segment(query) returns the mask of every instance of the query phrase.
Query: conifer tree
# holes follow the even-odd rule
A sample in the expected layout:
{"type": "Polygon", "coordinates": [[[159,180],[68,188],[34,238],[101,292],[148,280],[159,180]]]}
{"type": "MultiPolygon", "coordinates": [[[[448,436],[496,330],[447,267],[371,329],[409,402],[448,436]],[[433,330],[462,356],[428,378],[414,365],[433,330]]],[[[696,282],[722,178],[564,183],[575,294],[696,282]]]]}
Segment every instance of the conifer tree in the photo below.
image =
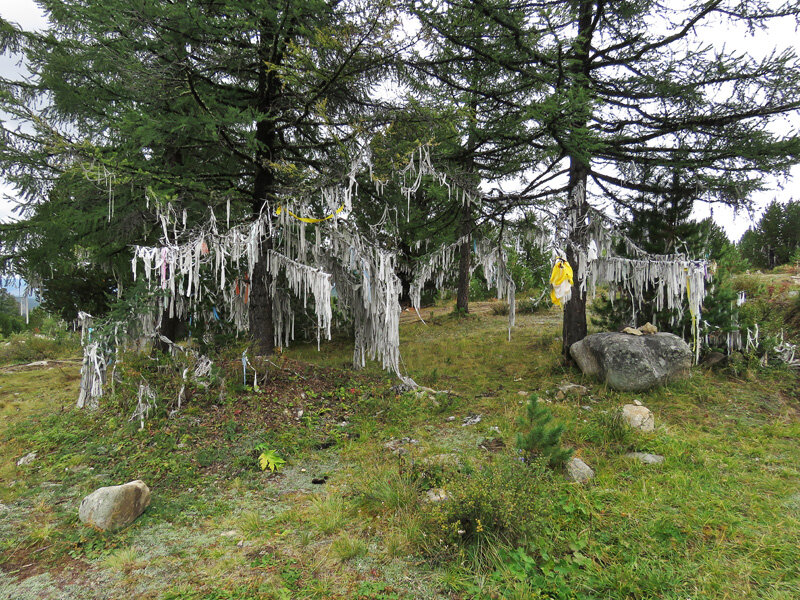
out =
{"type": "MultiPolygon", "coordinates": [[[[519,176],[533,164],[544,157],[542,143],[537,143],[528,130],[530,117],[526,100],[540,84],[535,80],[522,81],[507,77],[507,67],[501,60],[514,61],[519,41],[512,32],[489,18],[480,3],[448,0],[443,2],[411,0],[409,10],[421,23],[421,37],[425,44],[424,49],[410,58],[405,77],[416,99],[432,111],[449,113],[448,127],[437,140],[436,156],[468,194],[469,201],[455,197],[451,211],[456,238],[460,239],[456,309],[468,313],[472,243],[471,239],[482,222],[501,224],[521,203],[521,198],[503,193],[500,184],[519,176]],[[494,190],[486,193],[487,185],[494,190]]],[[[511,2],[501,2],[506,20],[518,21],[524,18],[525,12],[511,2]]],[[[535,35],[527,34],[525,43],[536,44],[535,35]]]]}
{"type": "Polygon", "coordinates": [[[786,203],[780,203],[775,199],[767,207],[757,223],[744,234],[740,242],[740,247],[745,258],[758,268],[773,268],[778,265],[790,262],[800,246],[800,201],[792,200],[786,203]]]}
{"type": "MultiPolygon", "coordinates": [[[[646,1],[568,0],[538,3],[479,0],[473,3],[488,21],[517,42],[513,59],[508,54],[485,52],[482,58],[504,68],[507,78],[530,90],[527,113],[534,143],[541,143],[539,132],[546,131],[555,148],[555,163],[547,170],[563,178],[534,182],[545,185],[545,193],[566,195],[563,218],[565,254],[570,263],[577,265],[588,244],[589,201],[596,195],[624,206],[642,192],[662,197],[673,187],[668,177],[662,183],[646,182],[629,176],[628,166],[681,170],[680,192],[736,206],[746,206],[751,192],[761,188],[765,173],[781,174],[800,155],[800,140],[792,130],[769,129],[766,125],[800,108],[800,71],[794,51],[776,51],[760,59],[709,44],[702,36],[713,27],[739,27],[760,36],[773,20],[798,18],[800,6],[792,2],[775,7],[759,1],[713,1],[675,6],[646,1]],[[526,43],[535,35],[536,44],[526,43]]],[[[563,347],[565,355],[570,345],[586,335],[586,306],[585,275],[578,270],[571,297],[564,310],[563,347]]]]}
{"type": "MultiPolygon", "coordinates": [[[[391,49],[386,44],[393,22],[386,4],[291,1],[279,6],[265,0],[228,0],[213,3],[191,0],[181,3],[111,1],[100,3],[44,1],[53,29],[44,35],[20,34],[34,74],[33,83],[2,81],[4,110],[33,126],[35,134],[5,128],[1,167],[28,200],[27,216],[34,218],[40,203],[63,202],[79,205],[92,217],[79,227],[72,247],[85,243],[90,233],[119,242],[110,254],[128,262],[131,255],[122,249],[133,243],[149,244],[161,232],[152,212],[171,203],[179,220],[185,209],[189,226],[206,218],[209,206],[219,221],[236,225],[277,209],[282,199],[317,181],[333,181],[344,172],[341,148],[359,131],[354,125],[375,107],[369,96],[371,84],[384,74],[391,49]],[[100,180],[114,202],[105,206],[109,217],[70,188],[65,196],[52,195],[52,181],[81,175],[100,180]],[[34,105],[44,97],[50,104],[41,114],[34,105]]],[[[259,261],[254,272],[250,300],[250,332],[261,353],[273,350],[271,278],[259,261]]],[[[10,248],[18,270],[40,224],[33,220],[30,236],[10,248]]],[[[262,254],[271,242],[265,239],[262,254]]]]}
{"type": "Polygon", "coordinates": [[[522,429],[517,438],[517,446],[524,451],[533,456],[543,456],[548,462],[549,466],[555,468],[561,466],[568,461],[572,454],[572,450],[562,447],[560,441],[564,428],[563,424],[552,423],[553,417],[548,409],[539,404],[538,396],[533,395],[527,404],[526,415],[519,419],[519,424],[522,429]]]}

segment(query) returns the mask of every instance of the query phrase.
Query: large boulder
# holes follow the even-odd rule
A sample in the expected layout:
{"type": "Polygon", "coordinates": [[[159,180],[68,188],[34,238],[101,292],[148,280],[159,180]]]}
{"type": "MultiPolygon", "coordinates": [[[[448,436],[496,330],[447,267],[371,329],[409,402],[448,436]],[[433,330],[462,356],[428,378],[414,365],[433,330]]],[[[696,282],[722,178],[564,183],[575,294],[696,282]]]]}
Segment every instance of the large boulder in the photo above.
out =
{"type": "Polygon", "coordinates": [[[100,529],[113,531],[127,526],[140,516],[150,504],[151,494],[147,485],[140,480],[136,480],[122,485],[99,488],[84,498],[80,504],[79,513],[79,518],[82,522],[96,527],[100,529]]]}
{"type": "Polygon", "coordinates": [[[692,364],[692,354],[689,346],[679,337],[669,333],[658,333],[651,335],[634,336],[621,333],[605,332],[588,336],[570,347],[570,353],[584,374],[598,377],[614,389],[624,391],[638,391],[647,389],[687,375],[692,364]]]}

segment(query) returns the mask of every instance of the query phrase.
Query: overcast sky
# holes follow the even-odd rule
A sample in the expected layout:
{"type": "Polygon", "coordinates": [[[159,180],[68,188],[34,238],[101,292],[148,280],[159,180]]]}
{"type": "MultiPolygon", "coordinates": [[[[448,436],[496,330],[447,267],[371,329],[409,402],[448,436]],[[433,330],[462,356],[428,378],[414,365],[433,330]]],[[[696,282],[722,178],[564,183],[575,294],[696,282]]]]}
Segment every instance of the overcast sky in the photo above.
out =
{"type": "MultiPolygon", "coordinates": [[[[784,21],[767,32],[759,32],[754,36],[749,36],[745,31],[734,31],[718,29],[708,32],[708,41],[713,41],[718,45],[724,44],[729,48],[749,52],[755,55],[764,55],[774,47],[783,48],[792,45],[798,48],[797,33],[793,24],[784,21]]],[[[17,23],[25,29],[41,29],[46,27],[47,22],[43,14],[33,0],[0,0],[0,15],[3,19],[17,23]]],[[[731,239],[738,240],[751,224],[750,214],[744,213],[735,215],[730,208],[720,205],[709,205],[698,202],[694,212],[695,217],[699,219],[712,215],[717,222],[724,227],[731,239]]],[[[775,199],[783,201],[793,198],[800,198],[800,167],[794,167],[790,181],[770,181],[771,189],[754,197],[756,217],[769,202],[775,199]]],[[[0,219],[6,220],[10,217],[13,202],[6,198],[14,196],[14,190],[0,178],[0,219]]],[[[4,75],[22,73],[19,63],[19,59],[5,55],[0,55],[0,72],[4,75]]],[[[800,117],[792,121],[794,128],[800,124],[800,117]]]]}

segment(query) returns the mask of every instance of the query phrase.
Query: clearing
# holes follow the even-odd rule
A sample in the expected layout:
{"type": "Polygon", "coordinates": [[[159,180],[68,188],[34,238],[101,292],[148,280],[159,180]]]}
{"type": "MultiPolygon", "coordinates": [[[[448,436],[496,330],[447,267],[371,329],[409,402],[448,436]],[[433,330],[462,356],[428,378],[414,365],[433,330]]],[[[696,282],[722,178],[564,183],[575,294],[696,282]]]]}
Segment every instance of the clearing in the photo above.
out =
{"type": "Polygon", "coordinates": [[[208,390],[195,390],[177,415],[166,416],[176,385],[164,366],[132,363],[118,389],[94,415],[73,410],[78,384],[78,364],[52,363],[33,369],[0,370],[0,599],[135,598],[203,600],[277,598],[419,599],[450,598],[535,598],[792,599],[800,597],[800,392],[797,375],[784,367],[761,368],[755,360],[718,373],[697,368],[687,380],[645,393],[618,393],[560,363],[560,314],[555,310],[521,316],[508,343],[506,318],[482,304],[478,315],[458,318],[441,311],[422,311],[427,325],[406,316],[401,330],[404,366],[421,385],[454,392],[423,396],[399,390],[374,367],[358,373],[350,371],[351,342],[296,346],[277,357],[257,390],[242,383],[236,348],[214,360],[220,371],[208,390]],[[598,473],[589,485],[579,485],[521,455],[514,445],[525,405],[534,392],[565,427],[563,442],[598,473]],[[95,488],[141,478],[151,487],[154,502],[133,525],[115,535],[94,531],[77,521],[79,501],[95,488]],[[163,373],[159,410],[140,431],[138,421],[130,422],[136,370],[163,373]],[[655,413],[654,433],[632,432],[618,422],[617,409],[638,399],[655,413]],[[277,473],[261,472],[254,447],[262,443],[288,461],[277,473]],[[644,465],[624,455],[633,450],[664,455],[664,464],[644,465]],[[557,388],[566,382],[587,386],[585,395],[561,397],[557,388]],[[442,488],[451,496],[444,502],[427,502],[428,490],[442,488]],[[36,451],[32,464],[17,467],[17,459],[36,451]]]}

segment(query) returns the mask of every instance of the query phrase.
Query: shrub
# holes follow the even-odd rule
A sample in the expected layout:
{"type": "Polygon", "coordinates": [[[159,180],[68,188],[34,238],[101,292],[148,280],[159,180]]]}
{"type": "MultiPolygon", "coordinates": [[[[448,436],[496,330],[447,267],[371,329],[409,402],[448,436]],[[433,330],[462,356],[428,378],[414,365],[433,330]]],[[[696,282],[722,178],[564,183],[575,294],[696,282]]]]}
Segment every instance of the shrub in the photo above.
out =
{"type": "MultiPolygon", "coordinates": [[[[538,301],[531,297],[516,301],[516,314],[533,314],[546,308],[548,305],[541,297],[538,301]]],[[[502,301],[493,305],[491,311],[493,315],[508,315],[509,311],[509,305],[507,301],[502,301]]]]}
{"type": "Polygon", "coordinates": [[[542,460],[526,463],[510,458],[498,457],[494,463],[485,465],[468,476],[458,475],[443,483],[449,498],[441,503],[428,506],[427,537],[431,542],[427,550],[429,554],[438,554],[448,558],[454,553],[484,568],[492,563],[501,544],[518,544],[530,535],[545,528],[552,496],[544,490],[550,478],[542,460]]]}
{"type": "Polygon", "coordinates": [[[508,315],[510,307],[507,301],[503,301],[495,304],[491,306],[491,311],[493,315],[508,315]]]}
{"type": "Polygon", "coordinates": [[[548,302],[543,296],[535,300],[532,296],[518,301],[516,307],[517,314],[533,314],[545,309],[549,306],[548,302]]]}
{"type": "Polygon", "coordinates": [[[53,359],[73,358],[80,354],[79,337],[73,334],[62,334],[52,338],[38,334],[24,333],[12,336],[9,340],[0,347],[0,364],[14,364],[53,359]]]}

